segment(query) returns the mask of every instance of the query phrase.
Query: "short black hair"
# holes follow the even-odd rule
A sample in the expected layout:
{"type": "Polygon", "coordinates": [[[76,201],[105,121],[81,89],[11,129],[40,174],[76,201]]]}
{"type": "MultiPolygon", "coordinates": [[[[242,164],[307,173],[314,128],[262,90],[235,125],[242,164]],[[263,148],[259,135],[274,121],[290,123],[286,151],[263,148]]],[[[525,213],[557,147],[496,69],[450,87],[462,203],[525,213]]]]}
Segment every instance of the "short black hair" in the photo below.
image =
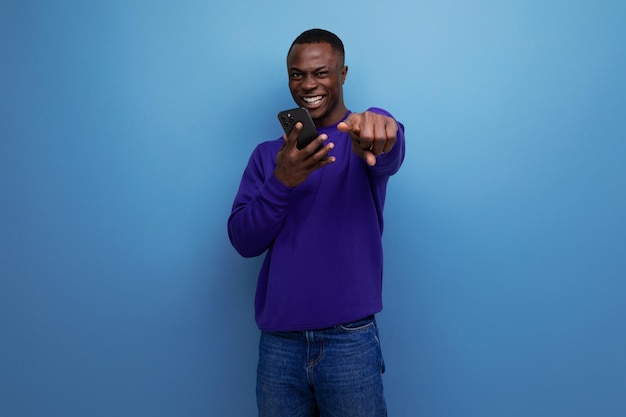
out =
{"type": "Polygon", "coordinates": [[[338,36],[331,32],[323,29],[314,28],[303,32],[294,40],[289,50],[287,56],[295,44],[304,44],[327,43],[337,52],[340,54],[342,62],[345,58],[345,54],[343,42],[341,40],[338,36]]]}

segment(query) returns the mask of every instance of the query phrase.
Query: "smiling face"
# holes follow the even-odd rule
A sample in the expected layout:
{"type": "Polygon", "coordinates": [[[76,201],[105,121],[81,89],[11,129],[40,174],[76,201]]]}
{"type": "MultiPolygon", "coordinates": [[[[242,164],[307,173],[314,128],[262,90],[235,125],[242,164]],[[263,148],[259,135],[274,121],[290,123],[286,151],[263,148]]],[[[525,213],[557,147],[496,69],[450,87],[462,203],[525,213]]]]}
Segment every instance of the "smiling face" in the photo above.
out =
{"type": "Polygon", "coordinates": [[[294,44],[287,57],[287,65],[289,77],[289,87],[293,98],[297,105],[308,109],[317,127],[330,126],[340,121],[347,111],[343,98],[343,85],[349,68],[343,64],[343,56],[328,43],[320,43],[294,44]]]}

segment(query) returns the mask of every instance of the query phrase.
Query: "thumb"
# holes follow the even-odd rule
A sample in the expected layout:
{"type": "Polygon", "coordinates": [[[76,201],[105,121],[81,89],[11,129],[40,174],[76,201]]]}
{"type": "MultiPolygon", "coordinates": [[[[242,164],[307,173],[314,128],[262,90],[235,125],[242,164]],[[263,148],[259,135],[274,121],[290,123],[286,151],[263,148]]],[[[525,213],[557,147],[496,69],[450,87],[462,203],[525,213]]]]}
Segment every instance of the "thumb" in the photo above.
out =
{"type": "Polygon", "coordinates": [[[367,165],[371,167],[376,165],[376,157],[374,153],[370,150],[361,148],[360,144],[353,140],[352,143],[352,151],[359,157],[364,161],[365,161],[367,165]]]}
{"type": "Polygon", "coordinates": [[[366,162],[368,166],[372,166],[376,165],[376,158],[375,154],[371,151],[367,150],[363,150],[362,159],[366,162]]]}

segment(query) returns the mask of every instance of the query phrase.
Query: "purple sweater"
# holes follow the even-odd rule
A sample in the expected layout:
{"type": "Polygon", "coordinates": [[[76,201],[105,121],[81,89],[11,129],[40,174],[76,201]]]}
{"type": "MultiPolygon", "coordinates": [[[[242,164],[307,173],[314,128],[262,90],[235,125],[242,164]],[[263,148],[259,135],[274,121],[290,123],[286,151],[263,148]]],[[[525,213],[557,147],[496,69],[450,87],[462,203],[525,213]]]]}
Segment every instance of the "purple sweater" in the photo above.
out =
{"type": "MultiPolygon", "coordinates": [[[[274,175],[276,155],[283,142],[282,138],[262,143],[253,152],[246,168],[228,220],[228,232],[232,245],[243,257],[255,257],[267,251],[258,279],[255,301],[256,324],[264,331],[294,331],[319,329],[353,321],[378,312],[382,309],[382,288],[383,256],[381,238],[383,230],[383,210],[388,179],[401,167],[405,152],[404,127],[398,122],[397,140],[391,152],[378,156],[375,167],[370,167],[351,151],[351,140],[348,134],[340,132],[335,125],[318,129],[318,133],[326,133],[336,147],[330,153],[336,157],[335,162],[314,172],[299,186],[292,188],[281,183],[274,175]]],[[[369,111],[392,116],[382,109],[372,107],[369,111]]]]}

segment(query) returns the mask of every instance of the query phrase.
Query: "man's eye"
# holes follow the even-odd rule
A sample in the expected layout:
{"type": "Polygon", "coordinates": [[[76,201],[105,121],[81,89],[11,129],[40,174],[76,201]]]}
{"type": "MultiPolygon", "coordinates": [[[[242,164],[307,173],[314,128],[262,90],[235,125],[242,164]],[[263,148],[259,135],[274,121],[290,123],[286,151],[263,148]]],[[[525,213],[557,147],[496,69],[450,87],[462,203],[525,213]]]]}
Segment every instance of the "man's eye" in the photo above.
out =
{"type": "Polygon", "coordinates": [[[292,79],[300,79],[302,76],[302,74],[300,73],[292,73],[291,76],[292,79]]]}
{"type": "Polygon", "coordinates": [[[323,72],[318,72],[317,75],[319,78],[324,78],[328,76],[328,72],[326,71],[321,71],[323,72]]]}

